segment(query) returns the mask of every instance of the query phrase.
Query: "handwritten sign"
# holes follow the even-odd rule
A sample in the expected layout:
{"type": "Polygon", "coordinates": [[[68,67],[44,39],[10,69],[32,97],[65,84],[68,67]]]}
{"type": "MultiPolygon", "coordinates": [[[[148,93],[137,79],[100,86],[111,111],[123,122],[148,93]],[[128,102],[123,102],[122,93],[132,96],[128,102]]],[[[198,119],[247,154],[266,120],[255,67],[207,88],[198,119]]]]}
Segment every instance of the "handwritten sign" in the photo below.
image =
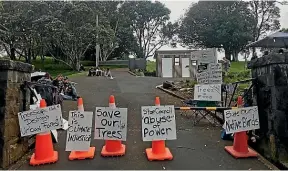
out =
{"type": "Polygon", "coordinates": [[[222,64],[220,63],[213,63],[209,64],[209,84],[222,84],[222,64]]]}
{"type": "Polygon", "coordinates": [[[70,111],[69,113],[69,117],[67,133],[66,144],[66,151],[88,151],[90,147],[91,136],[92,124],[93,116],[93,112],[74,111],[70,111]]]}
{"type": "Polygon", "coordinates": [[[203,71],[202,71],[198,69],[198,73],[196,75],[197,80],[198,84],[222,84],[222,64],[220,63],[212,63],[208,65],[207,69],[206,69],[203,71]]]}
{"type": "Polygon", "coordinates": [[[168,105],[166,106],[142,106],[141,108],[142,120],[142,135],[143,141],[164,140],[172,140],[176,139],[176,130],[175,113],[174,106],[172,105],[168,105]]]}
{"type": "Polygon", "coordinates": [[[209,84],[209,72],[205,71],[203,72],[197,73],[196,76],[198,84],[209,84]]]}
{"type": "Polygon", "coordinates": [[[115,140],[119,140],[126,141],[127,131],[127,108],[117,108],[113,109],[108,107],[96,107],[95,118],[95,134],[94,139],[115,140]]]}
{"type": "Polygon", "coordinates": [[[226,131],[227,134],[245,131],[259,129],[260,127],[258,111],[258,107],[257,106],[253,106],[253,107],[240,108],[231,110],[225,110],[224,113],[225,120],[224,127],[226,131]]]}
{"type": "Polygon", "coordinates": [[[51,106],[44,108],[40,108],[38,109],[21,112],[18,113],[18,117],[19,121],[21,136],[26,136],[41,133],[52,130],[59,129],[63,127],[62,115],[61,108],[60,104],[58,105],[51,106]]]}
{"type": "Polygon", "coordinates": [[[221,84],[207,84],[199,85],[201,84],[196,84],[194,88],[194,100],[211,101],[221,101],[221,84]]]}

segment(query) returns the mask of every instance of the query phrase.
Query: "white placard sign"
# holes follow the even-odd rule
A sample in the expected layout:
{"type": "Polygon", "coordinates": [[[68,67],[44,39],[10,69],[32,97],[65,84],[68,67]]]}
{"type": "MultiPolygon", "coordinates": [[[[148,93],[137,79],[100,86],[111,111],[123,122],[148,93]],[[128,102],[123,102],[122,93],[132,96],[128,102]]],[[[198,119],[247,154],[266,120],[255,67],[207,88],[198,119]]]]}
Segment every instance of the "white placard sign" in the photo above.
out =
{"type": "Polygon", "coordinates": [[[227,134],[245,131],[259,129],[260,127],[259,119],[258,108],[257,106],[252,106],[254,107],[238,108],[239,109],[225,110],[224,113],[225,122],[224,125],[224,129],[225,129],[227,134]]]}
{"type": "Polygon", "coordinates": [[[61,108],[60,104],[56,105],[55,105],[43,108],[21,112],[18,113],[18,117],[19,121],[21,136],[25,136],[32,135],[45,132],[47,131],[59,129],[63,127],[62,114],[61,108]]]}
{"type": "Polygon", "coordinates": [[[200,56],[198,60],[199,62],[200,63],[207,63],[205,64],[215,63],[217,62],[217,58],[215,54],[213,49],[209,50],[203,50],[202,53],[201,58],[200,56]]]}
{"type": "Polygon", "coordinates": [[[195,52],[191,52],[191,60],[193,61],[197,61],[199,58],[200,57],[203,55],[198,51],[193,51],[195,52]]]}
{"type": "Polygon", "coordinates": [[[198,84],[222,84],[222,64],[220,63],[210,63],[212,64],[208,64],[207,70],[206,70],[202,72],[197,73],[196,76],[198,84]]]}
{"type": "Polygon", "coordinates": [[[210,71],[209,80],[209,84],[222,84],[222,64],[220,63],[211,63],[213,64],[209,64],[209,73],[210,71]]]}
{"type": "Polygon", "coordinates": [[[164,140],[175,140],[176,138],[176,127],[175,114],[175,110],[173,105],[168,105],[166,106],[142,106],[141,108],[142,120],[142,135],[143,141],[164,140]]]}
{"type": "Polygon", "coordinates": [[[93,116],[93,112],[73,111],[69,111],[69,116],[67,133],[66,144],[66,151],[88,151],[90,147],[91,138],[92,124],[93,116]]]}
{"type": "Polygon", "coordinates": [[[194,88],[194,100],[209,101],[221,101],[221,84],[205,84],[199,85],[201,84],[196,84],[194,88]]]}
{"type": "Polygon", "coordinates": [[[197,82],[200,84],[208,84],[209,82],[209,73],[206,71],[204,71],[196,74],[197,82]]]}
{"type": "Polygon", "coordinates": [[[96,107],[95,116],[95,134],[94,139],[113,140],[117,140],[126,141],[127,133],[127,108],[120,108],[100,107],[96,107]]]}

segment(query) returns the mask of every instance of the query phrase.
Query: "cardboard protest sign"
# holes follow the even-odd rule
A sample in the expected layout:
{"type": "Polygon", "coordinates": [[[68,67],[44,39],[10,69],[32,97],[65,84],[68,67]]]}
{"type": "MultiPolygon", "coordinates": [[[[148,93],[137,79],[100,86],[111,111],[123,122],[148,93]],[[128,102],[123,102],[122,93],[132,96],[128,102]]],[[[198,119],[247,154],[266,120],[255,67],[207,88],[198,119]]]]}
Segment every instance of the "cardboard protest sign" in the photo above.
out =
{"type": "Polygon", "coordinates": [[[209,73],[210,72],[204,71],[200,73],[196,73],[196,76],[198,84],[209,84],[209,73]]]}
{"type": "Polygon", "coordinates": [[[258,111],[258,107],[256,106],[252,106],[254,107],[238,108],[239,109],[225,110],[224,113],[224,120],[225,118],[224,129],[225,129],[227,134],[245,131],[259,129],[260,127],[258,111]]]}
{"type": "Polygon", "coordinates": [[[69,117],[67,133],[66,144],[66,151],[88,151],[90,147],[91,137],[92,126],[93,116],[93,112],[74,111],[70,111],[69,113],[69,117]]]}
{"type": "Polygon", "coordinates": [[[194,100],[209,101],[221,101],[221,84],[207,84],[199,85],[201,84],[196,84],[194,88],[194,100]]]}
{"type": "MultiPolygon", "coordinates": [[[[37,99],[34,97],[33,98],[34,102],[37,101],[36,104],[34,104],[30,105],[30,109],[33,110],[34,110],[38,108],[40,108],[40,101],[42,98],[40,94],[37,94],[36,90],[34,88],[33,90],[37,97],[37,99]],[[38,99],[38,101],[36,100],[38,99]]],[[[53,141],[55,140],[55,142],[58,142],[58,134],[57,130],[51,130],[53,141]]],[[[63,122],[63,127],[65,126],[65,122],[66,120],[62,118],[63,122]]]]}
{"type": "Polygon", "coordinates": [[[199,62],[200,63],[207,63],[205,64],[216,63],[217,61],[217,57],[214,51],[215,50],[204,50],[200,51],[202,52],[201,58],[200,56],[198,60],[199,62]]]}
{"type": "Polygon", "coordinates": [[[198,70],[197,74],[196,75],[197,80],[198,84],[222,84],[222,64],[220,63],[211,63],[210,65],[209,63],[207,69],[203,70],[198,70]]]}
{"type": "Polygon", "coordinates": [[[209,64],[209,84],[222,84],[222,64],[220,63],[213,63],[209,64]]]}
{"type": "Polygon", "coordinates": [[[94,139],[113,140],[117,140],[126,141],[127,131],[127,108],[113,108],[113,109],[109,107],[96,107],[95,116],[95,134],[94,139]]]}
{"type": "Polygon", "coordinates": [[[172,105],[168,105],[166,106],[142,106],[141,108],[142,120],[142,135],[143,141],[164,140],[172,140],[176,139],[176,130],[175,113],[174,106],[172,105]]]}
{"type": "Polygon", "coordinates": [[[59,129],[63,127],[62,114],[61,107],[59,103],[58,105],[50,106],[43,108],[21,112],[18,113],[18,117],[19,121],[21,136],[26,136],[45,132],[47,131],[59,129]]]}

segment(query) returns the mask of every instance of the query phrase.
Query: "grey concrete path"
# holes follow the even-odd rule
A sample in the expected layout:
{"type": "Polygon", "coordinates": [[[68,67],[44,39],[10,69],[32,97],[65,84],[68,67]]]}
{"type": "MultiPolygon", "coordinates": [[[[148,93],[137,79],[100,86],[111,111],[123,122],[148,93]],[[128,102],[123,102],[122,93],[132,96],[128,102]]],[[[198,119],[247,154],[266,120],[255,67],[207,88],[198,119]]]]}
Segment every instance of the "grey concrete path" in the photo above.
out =
{"type": "MultiPolygon", "coordinates": [[[[166,144],[170,149],[174,157],[174,161],[169,161],[151,162],[147,161],[146,156],[144,152],[145,148],[151,147],[151,142],[142,142],[141,133],[141,118],[140,107],[146,105],[154,105],[154,100],[156,96],[160,96],[161,104],[172,104],[177,106],[182,105],[179,100],[154,88],[163,82],[163,78],[143,77],[135,77],[130,75],[125,71],[114,71],[115,79],[111,80],[104,78],[84,76],[72,79],[78,83],[77,88],[84,101],[84,107],[86,111],[94,111],[96,106],[108,106],[109,96],[114,94],[117,107],[124,107],[128,108],[128,127],[127,142],[123,142],[127,145],[126,155],[121,157],[111,158],[105,158],[100,156],[100,152],[105,141],[97,140],[92,140],[91,145],[96,147],[96,153],[95,158],[91,160],[69,161],[68,158],[69,153],[65,151],[65,147],[66,133],[63,131],[59,131],[59,143],[55,144],[55,148],[59,153],[59,161],[54,164],[32,167],[28,165],[28,161],[22,165],[21,169],[30,170],[34,169],[43,170],[51,169],[56,170],[104,170],[108,169],[119,170],[137,169],[146,170],[161,170],[165,169],[169,170],[180,169],[207,169],[211,170],[222,169],[244,170],[253,169],[269,169],[256,158],[252,159],[235,159],[224,150],[225,145],[231,145],[233,142],[226,142],[220,139],[220,128],[216,127],[212,127],[207,123],[203,123],[197,126],[193,126],[192,121],[184,117],[178,112],[176,114],[177,136],[177,140],[167,142],[166,144]]],[[[69,110],[75,110],[77,106],[76,102],[65,102],[64,112],[63,116],[67,119],[69,110]]]]}

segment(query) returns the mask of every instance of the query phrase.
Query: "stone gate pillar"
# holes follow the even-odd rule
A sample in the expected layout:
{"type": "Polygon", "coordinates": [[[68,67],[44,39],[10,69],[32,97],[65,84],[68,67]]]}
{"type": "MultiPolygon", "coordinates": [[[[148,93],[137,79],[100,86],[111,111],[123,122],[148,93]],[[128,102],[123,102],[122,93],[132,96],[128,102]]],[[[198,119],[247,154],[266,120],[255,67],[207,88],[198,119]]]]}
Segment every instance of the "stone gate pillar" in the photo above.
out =
{"type": "Polygon", "coordinates": [[[267,157],[271,159],[276,162],[281,162],[287,157],[288,147],[288,52],[283,54],[271,54],[267,56],[255,59],[248,63],[248,68],[250,68],[252,72],[252,78],[256,78],[255,83],[257,83],[253,90],[253,94],[258,105],[260,125],[260,130],[255,131],[260,135],[260,141],[257,145],[258,150],[267,157]]]}
{"type": "Polygon", "coordinates": [[[6,169],[13,163],[23,156],[28,150],[29,143],[27,138],[20,138],[20,132],[18,118],[18,112],[25,110],[29,110],[30,99],[30,95],[28,90],[25,95],[21,89],[24,81],[31,81],[31,73],[33,69],[33,66],[25,63],[8,60],[0,60],[0,167],[6,169]]]}

